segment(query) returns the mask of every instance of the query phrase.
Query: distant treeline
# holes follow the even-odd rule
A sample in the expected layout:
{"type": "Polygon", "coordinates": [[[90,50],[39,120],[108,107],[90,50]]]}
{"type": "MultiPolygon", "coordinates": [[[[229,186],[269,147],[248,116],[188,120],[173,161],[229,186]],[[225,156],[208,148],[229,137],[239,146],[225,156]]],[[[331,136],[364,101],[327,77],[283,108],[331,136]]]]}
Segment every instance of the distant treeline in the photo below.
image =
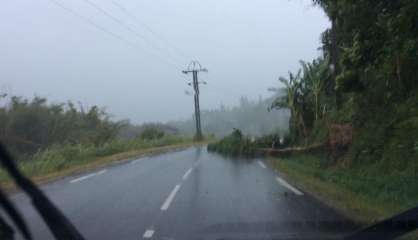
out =
{"type": "MultiPolygon", "coordinates": [[[[267,111],[276,96],[273,97],[264,99],[260,98],[257,100],[250,100],[246,97],[242,97],[238,106],[232,107],[226,107],[222,105],[217,109],[211,110],[204,110],[201,112],[202,126],[204,134],[213,134],[218,137],[222,137],[231,133],[234,128],[241,130],[243,134],[253,136],[259,136],[275,132],[283,133],[288,131],[288,120],[291,113],[286,109],[267,111]]],[[[193,135],[195,130],[195,123],[193,118],[185,121],[169,122],[168,124],[175,127],[182,133],[193,135]]]]}

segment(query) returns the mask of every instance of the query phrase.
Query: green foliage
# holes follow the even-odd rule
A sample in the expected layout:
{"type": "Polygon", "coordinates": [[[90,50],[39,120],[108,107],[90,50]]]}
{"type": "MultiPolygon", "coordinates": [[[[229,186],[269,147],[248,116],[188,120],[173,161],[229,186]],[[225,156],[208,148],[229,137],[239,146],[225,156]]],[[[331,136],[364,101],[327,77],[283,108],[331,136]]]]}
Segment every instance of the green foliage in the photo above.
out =
{"type": "Polygon", "coordinates": [[[243,135],[239,129],[234,129],[234,131],[229,135],[214,143],[208,144],[208,151],[218,152],[226,155],[235,156],[253,157],[257,155],[256,150],[259,148],[283,148],[288,147],[291,141],[289,135],[282,135],[278,133],[269,134],[258,138],[251,138],[243,135]]]}
{"type": "Polygon", "coordinates": [[[284,136],[276,133],[272,133],[274,134],[269,134],[258,138],[254,140],[254,145],[259,148],[285,148],[289,146],[290,142],[289,134],[284,136]]]}
{"type": "Polygon", "coordinates": [[[229,135],[217,142],[209,144],[207,148],[208,151],[217,152],[227,155],[232,156],[240,156],[251,157],[255,155],[256,147],[248,137],[243,136],[242,132],[238,129],[234,129],[234,131],[229,135]]]}
{"type": "Polygon", "coordinates": [[[385,91],[394,92],[398,91],[405,92],[410,92],[417,88],[417,83],[414,79],[417,73],[418,59],[418,29],[417,25],[418,13],[418,3],[414,0],[403,0],[399,1],[379,0],[375,1],[363,0],[352,2],[341,0],[315,0],[325,11],[333,23],[333,28],[337,34],[334,43],[331,34],[323,34],[324,49],[326,53],[332,53],[332,47],[337,48],[340,56],[338,70],[339,68],[338,86],[345,91],[361,91],[366,87],[371,87],[370,79],[362,77],[374,68],[379,68],[379,72],[386,77],[381,83],[388,87],[385,91]]]}
{"type": "Polygon", "coordinates": [[[328,140],[328,126],[326,125],[326,121],[325,119],[321,119],[316,121],[315,120],[315,124],[313,127],[308,139],[308,144],[312,144],[311,145],[319,143],[326,143],[328,140]]]}
{"type": "Polygon", "coordinates": [[[417,143],[416,136],[418,136],[418,95],[413,95],[402,103],[389,103],[383,106],[378,106],[370,107],[368,112],[366,108],[363,111],[357,110],[362,118],[357,119],[358,132],[354,135],[355,140],[349,153],[354,165],[381,164],[381,171],[388,173],[392,172],[401,171],[408,167],[410,163],[416,161],[418,154],[416,147],[417,143]]]}
{"type": "Polygon", "coordinates": [[[372,164],[379,162],[386,162],[384,171],[397,171],[407,166],[409,161],[415,158],[415,137],[417,133],[413,123],[416,115],[412,110],[418,103],[417,95],[418,85],[416,78],[418,71],[418,2],[413,0],[392,1],[384,0],[373,1],[361,0],[353,2],[342,0],[314,0],[327,14],[331,22],[331,28],[322,34],[323,50],[323,58],[311,62],[301,62],[303,74],[295,80],[290,78],[282,80],[287,95],[276,101],[280,104],[273,103],[273,107],[285,107],[291,109],[290,132],[293,144],[304,144],[327,140],[328,124],[340,124],[351,123],[354,129],[353,142],[348,158],[353,165],[372,164]],[[327,91],[327,82],[333,82],[331,91],[327,91]],[[337,63],[332,68],[330,63],[337,63]]]}
{"type": "MultiPolygon", "coordinates": [[[[31,100],[15,97],[11,97],[9,102],[0,108],[0,139],[12,152],[16,156],[23,171],[30,176],[37,176],[87,163],[97,158],[130,151],[168,145],[188,141],[185,138],[168,133],[170,129],[165,126],[156,124],[143,126],[140,137],[135,138],[125,138],[117,137],[121,128],[127,128],[131,125],[127,122],[117,122],[111,121],[108,113],[96,106],[90,108],[86,110],[80,105],[79,110],[70,102],[66,104],[48,104],[46,99],[37,97],[31,100]]],[[[4,172],[0,172],[0,180],[6,179],[4,172]]]]}
{"type": "Polygon", "coordinates": [[[366,199],[376,207],[384,208],[384,212],[388,213],[387,217],[416,206],[418,202],[418,183],[417,179],[418,161],[410,161],[404,169],[396,171],[391,171],[391,175],[381,170],[388,165],[384,162],[366,165],[360,165],[349,168],[324,168],[324,161],[326,161],[326,157],[322,155],[310,155],[298,155],[276,161],[274,165],[279,165],[279,168],[284,167],[293,171],[298,175],[303,175],[313,177],[322,181],[335,184],[340,189],[348,190],[356,194],[358,198],[366,199]]]}
{"type": "Polygon", "coordinates": [[[48,104],[45,98],[36,97],[31,100],[25,99],[18,97],[11,97],[4,107],[0,107],[0,140],[16,154],[20,155],[25,154],[32,154],[43,149],[50,147],[56,144],[79,144],[99,146],[114,139],[121,125],[121,122],[112,122],[109,118],[109,116],[104,110],[94,106],[86,111],[81,105],[79,110],[70,102],[66,104],[48,104]]]}
{"type": "Polygon", "coordinates": [[[325,60],[319,59],[311,61],[312,63],[301,61],[300,62],[302,66],[304,74],[302,83],[303,82],[305,85],[304,89],[304,93],[307,98],[311,98],[313,105],[315,116],[315,120],[318,120],[320,117],[320,99],[322,91],[324,90],[325,80],[328,76],[328,70],[327,72],[328,64],[328,59],[325,60]]]}
{"type": "Polygon", "coordinates": [[[140,138],[143,139],[148,140],[159,139],[163,137],[164,136],[164,132],[163,131],[153,127],[149,127],[145,129],[144,129],[142,133],[140,134],[140,138]]]}
{"type": "Polygon", "coordinates": [[[290,109],[291,115],[289,122],[291,141],[294,143],[299,143],[301,139],[307,139],[315,121],[321,119],[324,113],[322,109],[327,105],[321,103],[324,96],[325,86],[325,79],[327,79],[329,74],[327,69],[328,59],[317,58],[310,63],[300,61],[302,69],[297,72],[297,74],[293,74],[289,72],[289,78],[279,77],[279,80],[283,86],[283,91],[286,94],[277,98],[272,103],[271,108],[286,108],[290,109]]]}

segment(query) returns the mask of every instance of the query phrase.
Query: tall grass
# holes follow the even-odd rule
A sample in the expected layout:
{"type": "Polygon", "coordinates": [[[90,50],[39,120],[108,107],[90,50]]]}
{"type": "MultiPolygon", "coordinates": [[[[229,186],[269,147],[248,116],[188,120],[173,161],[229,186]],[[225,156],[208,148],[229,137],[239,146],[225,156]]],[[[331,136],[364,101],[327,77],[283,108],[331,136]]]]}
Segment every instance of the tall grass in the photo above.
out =
{"type": "Polygon", "coordinates": [[[390,173],[381,170],[385,167],[383,163],[365,165],[347,168],[335,166],[331,167],[323,167],[326,160],[325,156],[319,155],[295,155],[288,158],[283,158],[271,161],[272,165],[292,178],[300,180],[301,184],[309,188],[314,184],[320,187],[319,191],[323,193],[332,193],[332,196],[324,196],[331,199],[335,199],[343,205],[355,208],[357,214],[362,215],[373,214],[363,217],[369,218],[378,217],[376,218],[386,217],[414,207],[418,204],[418,174],[416,170],[418,166],[418,161],[411,163],[410,166],[402,171],[394,171],[390,173]],[[359,200],[363,202],[354,204],[350,203],[359,200]]]}

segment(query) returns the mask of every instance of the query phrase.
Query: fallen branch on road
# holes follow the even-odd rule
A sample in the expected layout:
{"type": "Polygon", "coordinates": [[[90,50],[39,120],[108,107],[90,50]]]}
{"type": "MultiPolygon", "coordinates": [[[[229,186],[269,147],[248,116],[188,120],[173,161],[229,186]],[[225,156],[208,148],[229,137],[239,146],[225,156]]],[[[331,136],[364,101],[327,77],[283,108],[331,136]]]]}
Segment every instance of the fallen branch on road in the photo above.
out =
{"type": "Polygon", "coordinates": [[[265,148],[261,148],[257,149],[257,152],[262,155],[280,157],[286,156],[297,153],[301,153],[312,152],[322,150],[326,148],[328,144],[322,143],[318,143],[320,144],[314,144],[309,146],[303,147],[293,147],[281,149],[265,148]]]}

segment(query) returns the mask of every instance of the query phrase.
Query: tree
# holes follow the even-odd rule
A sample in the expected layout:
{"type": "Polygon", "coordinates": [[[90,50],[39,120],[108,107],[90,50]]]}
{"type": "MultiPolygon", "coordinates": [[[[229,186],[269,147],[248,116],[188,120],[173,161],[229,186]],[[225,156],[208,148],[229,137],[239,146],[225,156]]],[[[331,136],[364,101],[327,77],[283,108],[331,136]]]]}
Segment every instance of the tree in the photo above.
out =
{"type": "Polygon", "coordinates": [[[358,92],[378,84],[385,85],[387,93],[396,92],[400,93],[400,97],[406,96],[405,91],[409,92],[418,87],[418,82],[413,80],[418,68],[418,22],[418,0],[401,0],[397,1],[385,0],[370,1],[366,0],[351,1],[339,0],[314,0],[313,2],[323,8],[325,12],[329,17],[332,23],[332,28],[323,35],[324,47],[331,57],[331,63],[335,58],[334,53],[337,49],[339,57],[335,67],[339,70],[335,78],[336,88],[346,92],[351,91],[358,92]],[[373,75],[381,74],[381,79],[375,83],[368,75],[372,71],[379,71],[373,75]]]}
{"type": "Polygon", "coordinates": [[[302,65],[303,72],[304,74],[302,82],[305,82],[307,86],[306,87],[308,91],[312,91],[313,96],[314,100],[314,108],[315,120],[319,120],[319,114],[320,102],[319,98],[322,91],[323,91],[325,79],[327,78],[328,60],[318,59],[311,63],[300,60],[300,64],[302,65]]]}
{"type": "Polygon", "coordinates": [[[111,121],[109,116],[104,109],[101,109],[96,106],[91,107],[87,112],[78,109],[70,102],[66,104],[49,104],[45,98],[37,97],[30,100],[19,97],[11,97],[4,107],[0,107],[0,140],[10,147],[13,152],[19,154],[33,153],[53,145],[66,144],[82,144],[99,146],[114,139],[121,126],[121,122],[117,122],[111,121]]]}
{"type": "Polygon", "coordinates": [[[296,75],[290,72],[288,78],[283,77],[279,77],[279,80],[284,86],[283,90],[286,94],[282,96],[275,99],[270,108],[286,108],[290,109],[291,113],[290,124],[290,131],[296,132],[297,136],[298,129],[301,128],[304,136],[306,137],[308,135],[308,131],[305,122],[303,114],[303,103],[301,75],[301,70],[299,70],[296,75]]]}

